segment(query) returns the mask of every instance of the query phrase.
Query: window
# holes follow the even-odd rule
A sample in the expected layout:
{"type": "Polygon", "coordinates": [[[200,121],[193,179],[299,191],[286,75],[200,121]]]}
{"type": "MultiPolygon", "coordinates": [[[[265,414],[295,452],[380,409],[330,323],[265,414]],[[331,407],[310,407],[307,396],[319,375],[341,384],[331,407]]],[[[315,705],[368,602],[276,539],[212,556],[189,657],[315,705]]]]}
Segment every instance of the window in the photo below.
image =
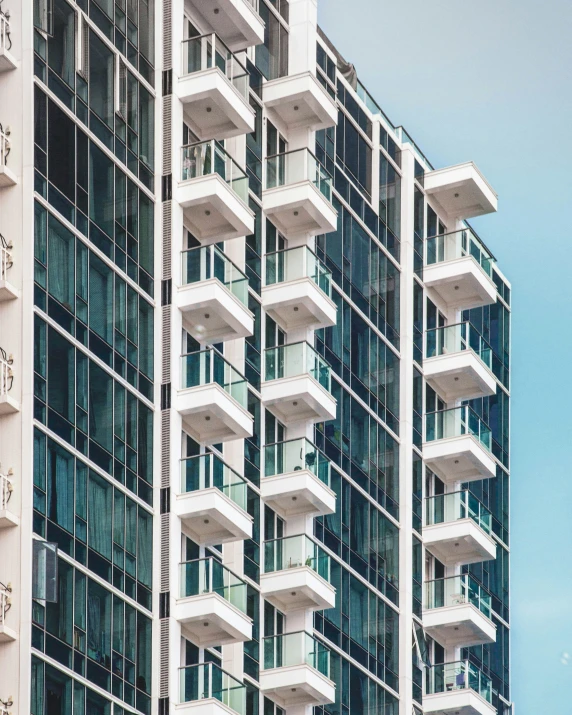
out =
{"type": "Polygon", "coordinates": [[[90,45],[89,54],[89,105],[92,111],[111,128],[113,128],[114,104],[114,54],[97,36],[94,31],[90,31],[89,40],[90,45]]]}
{"type": "MultiPolygon", "coordinates": [[[[265,31],[264,44],[255,46],[255,64],[267,80],[271,80],[286,75],[288,71],[288,32],[274,11],[270,9],[270,4],[275,5],[281,0],[260,0],[259,13],[265,24],[265,31]]],[[[281,6],[287,7],[287,3],[282,0],[281,6]]]]}

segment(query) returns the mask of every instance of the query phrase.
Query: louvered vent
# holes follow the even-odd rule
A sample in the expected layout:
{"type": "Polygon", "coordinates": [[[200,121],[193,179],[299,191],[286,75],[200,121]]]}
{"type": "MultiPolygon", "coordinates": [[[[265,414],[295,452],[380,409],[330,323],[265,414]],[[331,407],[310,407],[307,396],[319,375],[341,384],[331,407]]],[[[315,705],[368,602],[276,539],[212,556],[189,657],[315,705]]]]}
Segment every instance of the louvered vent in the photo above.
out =
{"type": "Polygon", "coordinates": [[[165,202],[163,205],[163,271],[162,279],[166,280],[172,277],[171,272],[171,251],[172,229],[172,210],[171,202],[165,202]]]}
{"type": "Polygon", "coordinates": [[[165,698],[169,696],[169,619],[163,619],[160,623],[160,648],[159,677],[160,681],[159,686],[159,698],[165,698]]]}
{"type": "Polygon", "coordinates": [[[162,383],[165,384],[171,382],[171,306],[164,306],[162,309],[162,383]]]}
{"type": "Polygon", "coordinates": [[[163,69],[165,70],[172,69],[172,4],[171,0],[164,0],[163,5],[163,69]]]}
{"type": "Polygon", "coordinates": [[[170,410],[165,410],[161,416],[161,429],[162,433],[161,450],[161,488],[170,487],[170,429],[171,425],[170,418],[170,410]]]}
{"type": "Polygon", "coordinates": [[[172,107],[173,95],[169,95],[163,98],[163,175],[171,174],[172,168],[172,107]]]}
{"type": "Polygon", "coordinates": [[[170,582],[169,575],[169,565],[170,561],[169,557],[170,549],[170,513],[161,515],[161,561],[160,590],[163,592],[169,591],[170,582]]]}

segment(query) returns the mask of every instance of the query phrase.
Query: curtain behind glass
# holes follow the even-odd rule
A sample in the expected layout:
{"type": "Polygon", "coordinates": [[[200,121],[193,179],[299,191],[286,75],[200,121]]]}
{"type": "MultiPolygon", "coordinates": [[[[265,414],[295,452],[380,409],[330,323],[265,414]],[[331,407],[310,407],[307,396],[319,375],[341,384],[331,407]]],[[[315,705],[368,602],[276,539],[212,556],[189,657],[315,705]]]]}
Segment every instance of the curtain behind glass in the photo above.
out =
{"type": "Polygon", "coordinates": [[[90,470],[88,492],[88,540],[89,546],[100,554],[111,560],[112,540],[112,486],[93,471],[90,470]]]}

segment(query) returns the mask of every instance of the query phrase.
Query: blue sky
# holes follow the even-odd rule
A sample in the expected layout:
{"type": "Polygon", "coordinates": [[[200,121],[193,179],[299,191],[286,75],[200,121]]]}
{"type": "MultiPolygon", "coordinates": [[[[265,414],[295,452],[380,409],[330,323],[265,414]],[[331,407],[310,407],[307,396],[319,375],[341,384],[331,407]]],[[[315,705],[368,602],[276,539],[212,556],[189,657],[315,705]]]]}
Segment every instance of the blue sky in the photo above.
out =
{"type": "Polygon", "coordinates": [[[572,3],[568,0],[473,0],[319,0],[319,24],[344,56],[355,65],[361,80],[395,124],[403,124],[436,168],[473,159],[499,194],[499,213],[474,220],[474,226],[497,257],[500,267],[512,283],[512,501],[511,549],[512,693],[517,715],[572,714],[569,695],[572,676],[572,459],[568,449],[572,440],[572,227],[567,221],[572,203],[572,3]]]}

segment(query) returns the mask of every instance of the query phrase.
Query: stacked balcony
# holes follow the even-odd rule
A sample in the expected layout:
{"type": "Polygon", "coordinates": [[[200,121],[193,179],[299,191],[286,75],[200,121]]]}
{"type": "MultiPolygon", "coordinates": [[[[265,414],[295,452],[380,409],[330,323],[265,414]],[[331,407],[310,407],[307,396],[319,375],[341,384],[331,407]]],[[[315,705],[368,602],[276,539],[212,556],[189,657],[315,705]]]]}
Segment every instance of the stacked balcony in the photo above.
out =
{"type": "Polygon", "coordinates": [[[175,707],[175,711],[181,715],[246,715],[246,688],[242,683],[214,663],[204,663],[180,668],[180,688],[179,703],[175,707]]]}
{"type": "Polygon", "coordinates": [[[176,499],[174,510],[181,520],[183,532],[198,544],[207,546],[244,540],[252,538],[252,518],[247,512],[247,484],[243,478],[213,453],[209,453],[188,458],[181,461],[181,487],[176,499]]]}
{"type": "Polygon", "coordinates": [[[177,408],[182,417],[183,426],[196,441],[203,444],[212,444],[253,436],[253,417],[248,411],[248,394],[246,377],[242,376],[214,347],[181,356],[181,385],[177,395],[177,408]]]}
{"type": "Polygon", "coordinates": [[[468,228],[450,233],[427,238],[425,244],[426,255],[423,279],[426,287],[434,289],[449,310],[460,310],[481,307],[496,302],[497,294],[492,278],[494,259],[473,232],[468,228]]]}
{"type": "Polygon", "coordinates": [[[260,578],[261,593],[264,598],[282,612],[287,614],[298,610],[322,610],[335,607],[335,589],[330,583],[330,557],[318,543],[305,534],[301,534],[264,542],[264,573],[260,578]]]}
{"type": "Polygon", "coordinates": [[[305,148],[267,157],[265,168],[266,180],[262,198],[264,212],[286,237],[303,234],[314,235],[335,231],[337,226],[337,213],[332,204],[332,177],[309,149],[305,148]]]}
{"type": "Polygon", "coordinates": [[[260,673],[260,691],[282,708],[300,706],[317,706],[335,702],[335,684],[330,677],[330,650],[306,631],[292,633],[268,637],[263,639],[263,667],[260,673]]]}
{"type": "Polygon", "coordinates": [[[7,615],[11,607],[11,594],[12,590],[10,584],[5,585],[0,582],[0,644],[12,642],[18,639],[17,632],[7,624],[7,615]]]}
{"type": "Polygon", "coordinates": [[[9,131],[0,124],[0,189],[12,186],[17,184],[17,178],[15,174],[7,164],[8,157],[10,153],[9,131]]]}
{"type": "Polygon", "coordinates": [[[215,139],[219,140],[253,132],[255,116],[248,99],[249,87],[249,74],[244,66],[219,37],[214,34],[208,34],[184,40],[182,44],[182,71],[178,81],[177,93],[183,105],[186,120],[198,138],[202,140],[215,139]]]}
{"type": "Polygon", "coordinates": [[[12,477],[12,469],[6,474],[0,473],[0,529],[19,525],[19,519],[15,511],[11,506],[11,499],[14,488],[12,477]]]}
{"type": "Polygon", "coordinates": [[[182,283],[177,292],[178,307],[182,311],[184,328],[199,342],[211,344],[253,335],[254,318],[247,306],[248,300],[248,278],[215,244],[190,249],[182,253],[182,283]]]}
{"type": "Polygon", "coordinates": [[[306,341],[267,349],[264,356],[265,370],[264,381],[261,386],[262,403],[283,423],[287,425],[302,421],[313,423],[334,419],[336,415],[336,400],[331,394],[331,367],[306,341]]]}
{"type": "Polygon", "coordinates": [[[272,253],[266,255],[266,280],[262,292],[262,303],[266,312],[286,331],[305,328],[315,330],[336,324],[337,308],[332,299],[331,273],[307,246],[300,246],[286,250],[272,253]]]}
{"type": "Polygon", "coordinates": [[[459,661],[435,665],[426,669],[425,674],[425,694],[423,698],[423,707],[424,713],[438,715],[496,715],[496,710],[492,704],[492,683],[490,678],[468,661],[459,661]]]}
{"type": "Polygon", "coordinates": [[[0,302],[10,300],[18,297],[18,290],[8,281],[8,270],[12,267],[13,263],[11,251],[12,246],[6,242],[1,233],[0,236],[0,302]]]}
{"type": "Polygon", "coordinates": [[[310,72],[304,72],[296,75],[288,75],[265,82],[263,86],[263,99],[266,108],[271,110],[288,131],[301,128],[305,128],[315,131],[337,125],[338,113],[335,101],[318,80],[315,75],[310,72]]]}
{"type": "Polygon", "coordinates": [[[447,484],[458,482],[467,482],[491,478],[496,475],[496,464],[491,452],[492,438],[490,429],[467,404],[454,408],[425,414],[425,440],[423,444],[423,454],[426,464],[447,484]]]}
{"type": "Polygon", "coordinates": [[[216,140],[190,144],[182,147],[181,164],[181,177],[176,192],[176,199],[183,209],[185,223],[191,232],[201,244],[214,243],[254,233],[254,215],[248,206],[248,178],[245,172],[216,140]]]}
{"type": "Polygon", "coordinates": [[[248,641],[252,639],[252,620],[246,615],[247,587],[243,580],[214,558],[210,557],[186,562],[180,564],[179,585],[179,597],[176,602],[174,617],[181,623],[183,634],[201,648],[205,648],[248,641]]]}
{"type": "Polygon", "coordinates": [[[428,172],[424,176],[424,189],[427,194],[435,198],[449,217],[462,220],[496,212],[498,204],[497,195],[473,162],[466,163],[428,172]]]}
{"type": "Polygon", "coordinates": [[[201,18],[201,23],[218,34],[233,52],[245,49],[250,46],[264,43],[264,23],[259,14],[259,0],[217,0],[216,4],[205,3],[204,0],[189,0],[189,4],[193,14],[201,18]]]}
{"type": "Polygon", "coordinates": [[[469,321],[426,331],[425,358],[423,364],[424,375],[430,386],[448,403],[458,400],[469,400],[496,394],[496,381],[492,371],[492,348],[469,321]]]}
{"type": "Polygon", "coordinates": [[[260,486],[263,501],[285,518],[303,514],[310,514],[317,516],[334,513],[336,506],[336,496],[331,487],[331,462],[314,444],[304,438],[300,438],[264,446],[264,460],[263,475],[260,486]]]}
{"type": "Polygon", "coordinates": [[[0,416],[14,413],[19,411],[19,404],[10,393],[13,385],[13,370],[12,368],[13,360],[12,356],[8,354],[0,347],[0,416]]]}
{"type": "Polygon", "coordinates": [[[10,26],[10,22],[8,17],[0,8],[0,73],[12,70],[17,68],[18,64],[12,53],[12,44],[10,26]]]}
{"type": "Polygon", "coordinates": [[[423,541],[427,550],[443,564],[451,567],[488,561],[496,558],[496,544],[492,537],[492,514],[469,490],[464,490],[425,498],[426,515],[423,530],[423,541]]]}
{"type": "Polygon", "coordinates": [[[496,642],[496,628],[491,619],[491,596],[470,574],[463,574],[427,582],[425,586],[425,597],[423,611],[423,625],[426,632],[446,648],[474,646],[496,642]]]}

